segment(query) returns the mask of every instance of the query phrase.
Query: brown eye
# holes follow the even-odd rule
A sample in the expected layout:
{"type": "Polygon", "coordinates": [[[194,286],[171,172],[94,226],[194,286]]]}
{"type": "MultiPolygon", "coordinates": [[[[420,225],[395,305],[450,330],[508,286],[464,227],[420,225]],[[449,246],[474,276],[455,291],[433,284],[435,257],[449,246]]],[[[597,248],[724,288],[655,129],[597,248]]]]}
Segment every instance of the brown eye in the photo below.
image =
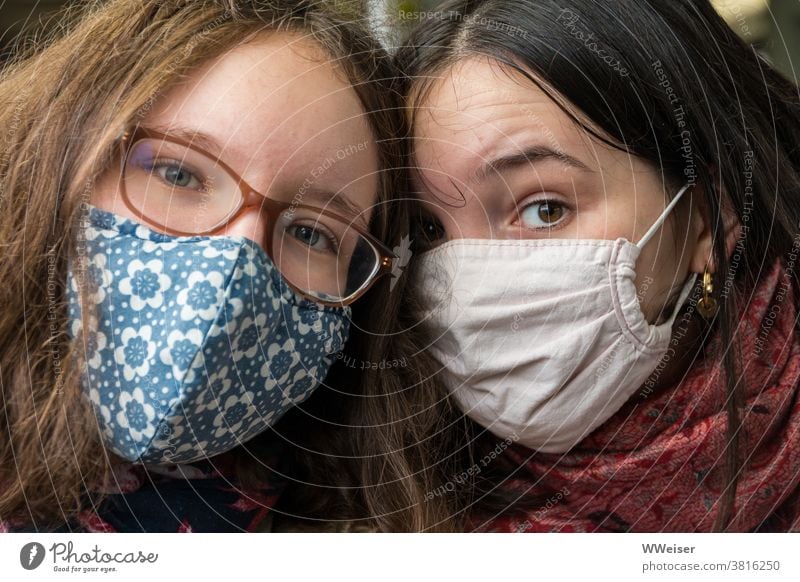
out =
{"type": "Polygon", "coordinates": [[[539,207],[538,214],[540,219],[548,224],[556,222],[563,216],[563,207],[557,204],[550,202],[544,202],[539,207]]]}
{"type": "Polygon", "coordinates": [[[520,220],[525,227],[532,228],[545,228],[553,226],[562,220],[565,214],[565,207],[561,204],[555,201],[549,200],[543,200],[534,202],[523,209],[520,213],[520,220]]]}

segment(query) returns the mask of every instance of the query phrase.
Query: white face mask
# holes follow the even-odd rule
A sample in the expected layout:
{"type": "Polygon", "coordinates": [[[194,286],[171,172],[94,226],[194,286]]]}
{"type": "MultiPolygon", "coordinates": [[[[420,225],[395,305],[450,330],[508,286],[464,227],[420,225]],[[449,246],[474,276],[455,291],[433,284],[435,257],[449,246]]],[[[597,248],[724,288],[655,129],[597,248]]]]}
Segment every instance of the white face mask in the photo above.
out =
{"type": "Polygon", "coordinates": [[[430,350],[443,367],[452,396],[466,414],[501,438],[512,438],[532,449],[550,453],[566,452],[616,413],[654,371],[668,350],[673,322],[695,283],[696,273],[685,282],[673,313],[662,325],[650,325],[641,310],[635,284],[635,264],[642,248],[653,236],[689,186],[683,187],[637,245],[624,239],[608,240],[548,239],[532,240],[454,240],[422,255],[418,273],[423,302],[436,339],[430,350]]]}

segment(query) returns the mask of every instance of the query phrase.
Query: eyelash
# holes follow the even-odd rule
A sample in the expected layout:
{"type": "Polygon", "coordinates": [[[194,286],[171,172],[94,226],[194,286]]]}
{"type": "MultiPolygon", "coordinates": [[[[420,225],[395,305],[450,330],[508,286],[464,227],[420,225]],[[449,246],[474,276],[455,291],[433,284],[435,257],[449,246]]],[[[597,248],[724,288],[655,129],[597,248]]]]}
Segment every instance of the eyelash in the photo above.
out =
{"type": "Polygon", "coordinates": [[[203,190],[206,191],[210,188],[210,183],[207,177],[203,176],[193,168],[184,162],[169,158],[156,158],[150,162],[151,171],[163,167],[178,167],[192,174],[202,185],[203,190]]]}

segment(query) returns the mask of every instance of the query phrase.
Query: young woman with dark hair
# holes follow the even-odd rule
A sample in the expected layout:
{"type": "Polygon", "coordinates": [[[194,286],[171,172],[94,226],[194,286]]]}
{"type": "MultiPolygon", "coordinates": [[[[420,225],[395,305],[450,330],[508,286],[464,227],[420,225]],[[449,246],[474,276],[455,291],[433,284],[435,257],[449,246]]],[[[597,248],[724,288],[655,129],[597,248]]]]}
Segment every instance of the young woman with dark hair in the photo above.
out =
{"type": "Polygon", "coordinates": [[[439,459],[461,459],[440,477],[446,487],[429,492],[430,503],[448,503],[464,528],[497,531],[784,531],[800,529],[800,387],[800,339],[797,320],[800,241],[800,109],[798,90],[725,25],[706,0],[625,0],[609,3],[556,0],[454,0],[428,14],[399,53],[413,138],[414,182],[420,198],[420,243],[411,266],[416,288],[406,294],[407,309],[424,321],[435,366],[422,376],[445,387],[460,414],[441,414],[442,432],[429,436],[451,444],[438,452],[439,459]]]}

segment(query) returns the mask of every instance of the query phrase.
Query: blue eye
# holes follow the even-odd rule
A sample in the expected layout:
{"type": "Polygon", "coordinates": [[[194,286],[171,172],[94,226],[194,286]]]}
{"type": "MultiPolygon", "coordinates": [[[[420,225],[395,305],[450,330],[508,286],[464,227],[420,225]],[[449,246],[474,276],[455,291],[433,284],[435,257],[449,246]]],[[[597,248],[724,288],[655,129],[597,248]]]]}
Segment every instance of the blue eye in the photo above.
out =
{"type": "Polygon", "coordinates": [[[521,210],[520,215],[520,220],[525,227],[537,229],[546,228],[551,228],[560,222],[564,217],[566,210],[565,206],[553,200],[540,200],[532,203],[521,210]]]}
{"type": "Polygon", "coordinates": [[[200,189],[202,186],[202,182],[186,168],[176,165],[169,166],[165,165],[156,168],[157,173],[168,185],[184,188],[200,189]]]}
{"type": "Polygon", "coordinates": [[[165,185],[171,188],[201,190],[205,187],[204,179],[186,165],[176,160],[164,159],[156,159],[143,162],[138,162],[139,166],[158,177],[165,185]]]}

